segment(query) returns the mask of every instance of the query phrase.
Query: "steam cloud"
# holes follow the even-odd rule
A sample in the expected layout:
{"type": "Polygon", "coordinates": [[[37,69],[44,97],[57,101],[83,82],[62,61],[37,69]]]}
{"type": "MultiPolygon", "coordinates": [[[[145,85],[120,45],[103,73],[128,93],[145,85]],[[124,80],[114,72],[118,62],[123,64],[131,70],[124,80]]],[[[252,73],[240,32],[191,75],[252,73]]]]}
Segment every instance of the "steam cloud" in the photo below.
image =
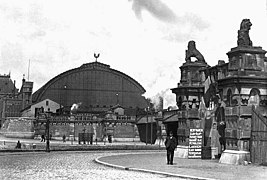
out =
{"type": "Polygon", "coordinates": [[[171,93],[170,89],[165,89],[167,90],[164,90],[158,93],[154,96],[150,98],[152,103],[153,103],[155,111],[156,110],[161,110],[167,108],[177,109],[175,99],[175,95],[172,93],[171,93]]]}
{"type": "Polygon", "coordinates": [[[81,103],[76,103],[78,104],[74,103],[71,108],[71,112],[78,110],[79,106],[83,103],[79,102],[81,103]]]}

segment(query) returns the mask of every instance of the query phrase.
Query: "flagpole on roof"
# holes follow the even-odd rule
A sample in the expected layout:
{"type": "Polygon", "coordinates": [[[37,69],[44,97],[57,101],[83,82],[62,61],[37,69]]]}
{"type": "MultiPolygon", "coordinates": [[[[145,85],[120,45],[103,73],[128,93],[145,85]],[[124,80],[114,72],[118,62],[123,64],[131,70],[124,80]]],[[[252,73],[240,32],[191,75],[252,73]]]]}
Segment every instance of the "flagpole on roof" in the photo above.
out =
{"type": "Polygon", "coordinates": [[[28,67],[28,80],[29,82],[29,77],[30,65],[30,60],[29,58],[28,67]]]}

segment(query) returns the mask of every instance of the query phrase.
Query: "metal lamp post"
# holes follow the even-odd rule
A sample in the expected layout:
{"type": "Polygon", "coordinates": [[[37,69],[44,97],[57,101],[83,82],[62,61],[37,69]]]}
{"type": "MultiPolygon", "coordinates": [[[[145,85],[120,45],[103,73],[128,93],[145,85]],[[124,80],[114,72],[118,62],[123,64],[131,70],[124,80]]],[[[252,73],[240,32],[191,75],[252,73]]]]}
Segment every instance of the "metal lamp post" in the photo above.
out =
{"type": "Polygon", "coordinates": [[[116,105],[120,104],[119,103],[119,95],[120,94],[116,93],[116,105]]]}
{"type": "Polygon", "coordinates": [[[103,125],[104,127],[104,146],[106,144],[106,140],[107,132],[106,124],[105,121],[103,125]]]}
{"type": "Polygon", "coordinates": [[[147,117],[146,128],[146,144],[147,146],[148,134],[148,114],[149,106],[146,110],[147,117]]]}
{"type": "Polygon", "coordinates": [[[45,117],[46,115],[46,121],[47,119],[46,124],[47,137],[46,146],[46,152],[50,152],[50,134],[49,129],[50,119],[50,115],[46,113],[45,117]]]}
{"type": "Polygon", "coordinates": [[[151,146],[153,143],[152,144],[153,131],[153,117],[151,112],[151,119],[150,117],[151,121],[151,124],[150,122],[151,128],[151,146]]]}

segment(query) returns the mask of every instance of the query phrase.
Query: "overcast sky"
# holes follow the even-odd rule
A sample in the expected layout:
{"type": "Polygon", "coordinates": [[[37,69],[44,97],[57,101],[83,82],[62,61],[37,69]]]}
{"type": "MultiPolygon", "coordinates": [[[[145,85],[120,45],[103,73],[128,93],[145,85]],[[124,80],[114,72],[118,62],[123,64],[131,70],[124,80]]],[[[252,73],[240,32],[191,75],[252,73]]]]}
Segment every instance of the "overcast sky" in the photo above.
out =
{"type": "Polygon", "coordinates": [[[101,53],[98,61],[109,65],[114,69],[118,70],[130,76],[139,82],[147,90],[145,97],[152,97],[161,94],[164,98],[164,107],[175,104],[175,97],[171,92],[170,88],[175,88],[180,80],[180,67],[185,61],[185,52],[188,41],[195,40],[197,48],[203,55],[210,66],[216,65],[218,60],[228,61],[226,53],[237,44],[237,33],[242,19],[249,18],[253,24],[250,31],[250,37],[254,46],[261,46],[267,51],[267,0],[183,0],[64,0],[0,0],[0,75],[11,73],[11,79],[16,81],[16,86],[20,89],[23,73],[28,80],[28,66],[30,58],[30,67],[29,80],[34,82],[34,92],[55,76],[70,69],[78,67],[83,64],[95,61],[93,53],[101,53]]]}

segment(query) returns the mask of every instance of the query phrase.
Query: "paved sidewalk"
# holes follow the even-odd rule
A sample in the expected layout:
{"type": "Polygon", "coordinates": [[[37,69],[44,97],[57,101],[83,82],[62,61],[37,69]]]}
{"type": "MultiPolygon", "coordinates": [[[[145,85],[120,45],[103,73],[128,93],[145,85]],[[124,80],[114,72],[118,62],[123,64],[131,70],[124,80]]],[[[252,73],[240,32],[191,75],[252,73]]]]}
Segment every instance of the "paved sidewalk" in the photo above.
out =
{"type": "Polygon", "coordinates": [[[238,179],[247,180],[267,180],[267,166],[246,165],[248,166],[238,165],[231,165],[218,163],[218,160],[212,160],[190,159],[174,158],[174,165],[166,165],[166,156],[165,151],[153,152],[132,154],[125,154],[102,157],[95,160],[98,162],[107,165],[127,170],[148,171],[146,172],[159,173],[173,176],[182,177],[189,179],[211,179],[234,180],[238,179]]]}
{"type": "MultiPolygon", "coordinates": [[[[47,144],[44,142],[40,142],[40,139],[33,139],[15,138],[8,138],[4,136],[0,133],[0,145],[3,145],[4,143],[12,145],[16,144],[19,139],[22,144],[47,144]]],[[[114,142],[110,143],[106,141],[107,142],[95,142],[94,140],[93,145],[123,145],[121,144],[128,145],[145,145],[145,143],[141,142],[133,142],[135,141],[129,142],[114,142]]],[[[69,140],[67,140],[64,144],[62,140],[56,140],[52,138],[52,140],[50,140],[50,144],[53,145],[83,145],[83,142],[80,143],[82,144],[78,144],[78,139],[76,136],[76,140],[72,142],[69,140]]],[[[88,142],[85,143],[88,144],[88,142]]]]}

